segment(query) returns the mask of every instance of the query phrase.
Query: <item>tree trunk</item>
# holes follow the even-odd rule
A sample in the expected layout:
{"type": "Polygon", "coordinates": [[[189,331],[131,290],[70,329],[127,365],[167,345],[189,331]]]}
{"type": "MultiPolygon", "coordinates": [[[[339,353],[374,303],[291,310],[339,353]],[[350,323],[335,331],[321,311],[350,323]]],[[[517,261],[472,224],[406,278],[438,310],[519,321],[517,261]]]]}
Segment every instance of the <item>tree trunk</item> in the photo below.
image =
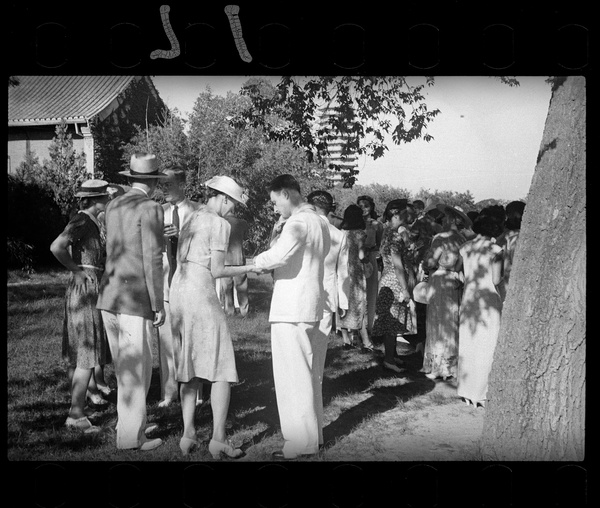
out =
{"type": "Polygon", "coordinates": [[[579,461],[584,459],[586,374],[586,99],[585,77],[555,78],[538,160],[528,197],[514,260],[507,297],[503,310],[500,333],[489,380],[488,403],[484,420],[482,452],[485,459],[507,461],[579,461]]]}

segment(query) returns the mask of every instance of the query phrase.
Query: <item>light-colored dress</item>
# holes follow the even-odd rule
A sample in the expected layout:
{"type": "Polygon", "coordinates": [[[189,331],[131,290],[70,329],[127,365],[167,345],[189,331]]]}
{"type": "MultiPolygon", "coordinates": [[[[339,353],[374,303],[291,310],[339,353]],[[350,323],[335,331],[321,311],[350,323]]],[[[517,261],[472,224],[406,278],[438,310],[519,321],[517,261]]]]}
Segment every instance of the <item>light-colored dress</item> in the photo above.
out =
{"type": "Polygon", "coordinates": [[[391,254],[396,254],[400,256],[404,265],[405,279],[408,280],[406,262],[408,255],[408,248],[399,232],[388,227],[384,231],[381,249],[384,268],[379,283],[379,290],[376,305],[376,310],[372,333],[373,341],[379,341],[386,335],[411,334],[416,332],[416,325],[413,321],[413,316],[409,303],[401,301],[405,295],[400,287],[395,271],[391,254]]]}
{"type": "Polygon", "coordinates": [[[104,365],[111,362],[111,357],[100,310],[96,308],[100,280],[103,274],[106,257],[105,238],[100,223],[85,212],[80,211],[70,220],[62,234],[71,240],[71,257],[93,280],[87,281],[84,286],[76,286],[72,276],[66,289],[65,302],[65,312],[63,326],[62,355],[70,366],[91,369],[98,365],[104,365]]]}
{"type": "Polygon", "coordinates": [[[365,230],[342,230],[346,236],[346,240],[348,252],[348,276],[345,281],[344,290],[348,297],[348,309],[345,315],[340,320],[340,327],[349,330],[356,330],[361,329],[366,316],[367,305],[366,288],[365,266],[359,258],[359,245],[365,241],[366,235],[365,230]]]}
{"type": "Polygon", "coordinates": [[[458,231],[450,230],[438,234],[432,239],[431,250],[442,249],[437,268],[429,273],[429,283],[431,290],[431,295],[426,313],[426,337],[422,372],[429,373],[438,377],[455,377],[458,359],[459,321],[459,308],[462,292],[460,288],[459,276],[455,269],[460,256],[459,247],[467,241],[458,231]]]}
{"type": "Polygon", "coordinates": [[[465,283],[460,309],[458,376],[457,395],[475,402],[485,401],[487,393],[488,378],[498,337],[502,307],[501,298],[493,282],[492,273],[492,266],[494,258],[502,253],[502,249],[488,238],[480,235],[462,245],[459,250],[463,260],[465,283]]]}
{"type": "Polygon", "coordinates": [[[217,295],[215,281],[210,271],[212,250],[227,252],[230,228],[227,221],[208,209],[204,207],[195,212],[181,229],[178,243],[177,266],[170,288],[170,314],[173,339],[181,341],[181,353],[177,366],[177,381],[188,382],[196,377],[213,382],[218,381],[238,382],[238,378],[232,341],[225,316],[217,295]]]}

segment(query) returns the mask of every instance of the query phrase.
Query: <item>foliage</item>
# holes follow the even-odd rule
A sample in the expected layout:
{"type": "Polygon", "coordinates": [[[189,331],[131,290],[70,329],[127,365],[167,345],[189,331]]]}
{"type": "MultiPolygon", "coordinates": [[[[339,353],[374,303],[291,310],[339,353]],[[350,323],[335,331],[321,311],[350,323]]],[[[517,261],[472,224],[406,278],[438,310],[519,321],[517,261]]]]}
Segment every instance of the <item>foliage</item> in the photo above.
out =
{"type": "Polygon", "coordinates": [[[10,210],[10,220],[6,221],[8,266],[30,271],[35,265],[53,263],[54,259],[49,250],[50,244],[64,227],[65,221],[50,189],[46,186],[32,179],[27,180],[18,176],[8,175],[7,180],[7,186],[8,210],[10,210]]]}
{"type": "Polygon", "coordinates": [[[415,194],[412,193],[406,189],[399,188],[384,184],[375,183],[367,185],[357,185],[350,189],[339,187],[335,187],[332,192],[337,205],[336,215],[342,216],[345,209],[348,205],[356,203],[359,196],[363,195],[367,195],[373,198],[377,214],[381,216],[388,202],[393,199],[403,198],[411,202],[417,199],[421,200],[426,204],[429,198],[433,203],[444,203],[454,206],[459,206],[466,212],[471,210],[478,209],[473,202],[473,198],[469,191],[462,193],[451,191],[433,191],[422,189],[415,194]]]}
{"type": "Polygon", "coordinates": [[[247,118],[252,125],[263,127],[270,139],[285,139],[306,150],[310,155],[320,160],[326,148],[324,140],[331,133],[346,134],[345,148],[348,152],[368,155],[376,159],[383,156],[388,148],[385,143],[385,134],[391,134],[393,142],[397,144],[421,138],[429,142],[433,137],[426,132],[427,124],[438,114],[440,110],[429,110],[422,94],[425,87],[434,85],[433,77],[426,78],[424,83],[411,84],[405,76],[332,76],[298,77],[286,76],[281,78],[272,97],[256,94],[256,85],[242,88],[242,92],[252,100],[254,108],[247,118]],[[314,126],[322,107],[334,107],[337,113],[331,120],[329,125],[317,130],[314,126]],[[268,113],[275,113],[285,120],[274,125],[262,118],[268,113]]]}
{"type": "Polygon", "coordinates": [[[75,194],[81,183],[85,180],[93,176],[86,171],[86,161],[84,152],[77,153],[73,146],[72,136],[68,131],[67,123],[63,120],[56,128],[54,137],[48,148],[50,159],[40,164],[37,156],[33,152],[28,154],[25,159],[19,166],[16,171],[17,178],[26,184],[33,184],[50,191],[56,204],[60,210],[64,220],[68,219],[76,204],[75,194]]]}
{"type": "MultiPolygon", "coordinates": [[[[135,152],[149,152],[155,154],[161,169],[174,166],[178,166],[185,170],[188,175],[196,173],[196,167],[190,151],[188,139],[184,131],[184,124],[177,111],[166,111],[165,113],[165,120],[155,125],[149,125],[147,130],[137,126],[134,133],[129,142],[122,145],[122,151],[121,160],[123,169],[128,169],[131,157],[135,152]]],[[[156,197],[158,201],[162,201],[162,191],[158,188],[156,197]]],[[[119,175],[119,180],[123,180],[127,177],[119,175]]]]}
{"type": "Polygon", "coordinates": [[[419,199],[426,203],[429,201],[433,203],[444,203],[454,207],[459,206],[465,213],[474,210],[479,210],[474,203],[474,199],[470,192],[470,191],[463,192],[449,191],[431,191],[428,189],[420,189],[413,198],[415,199],[419,199]]]}
{"type": "Polygon", "coordinates": [[[29,274],[34,272],[33,265],[34,264],[33,257],[33,252],[34,248],[32,245],[28,244],[21,240],[8,237],[7,240],[7,268],[17,268],[29,274]]]}
{"type": "MultiPolygon", "coordinates": [[[[304,152],[294,147],[291,142],[270,140],[265,137],[263,128],[253,126],[246,120],[248,108],[252,108],[252,102],[245,96],[229,93],[226,97],[214,96],[209,88],[199,95],[190,118],[190,128],[189,141],[192,157],[197,161],[197,170],[190,192],[201,193],[201,186],[204,181],[217,174],[230,176],[247,189],[249,196],[247,207],[239,209],[238,214],[251,224],[245,247],[247,252],[255,253],[267,247],[271,229],[276,219],[265,186],[276,176],[283,173],[293,174],[298,180],[304,192],[309,192],[317,187],[323,188],[327,183],[318,164],[309,163],[304,152]]],[[[273,125],[277,120],[275,115],[270,115],[273,125]]]]}
{"type": "Polygon", "coordinates": [[[156,93],[149,79],[142,78],[137,80],[133,80],[118,98],[119,106],[106,118],[95,117],[90,124],[91,131],[94,138],[94,151],[95,171],[103,175],[110,182],[119,183],[123,177],[117,173],[122,170],[123,147],[142,130],[167,121],[168,111],[164,103],[156,93]]]}

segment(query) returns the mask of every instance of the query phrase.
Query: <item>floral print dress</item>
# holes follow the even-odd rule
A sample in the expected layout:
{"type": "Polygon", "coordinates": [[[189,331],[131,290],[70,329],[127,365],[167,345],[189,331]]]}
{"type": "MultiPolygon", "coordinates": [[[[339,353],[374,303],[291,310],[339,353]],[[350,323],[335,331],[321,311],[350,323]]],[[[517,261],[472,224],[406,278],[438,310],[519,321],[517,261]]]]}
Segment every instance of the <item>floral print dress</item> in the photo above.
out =
{"type": "Polygon", "coordinates": [[[386,227],[384,233],[380,251],[383,259],[383,270],[379,285],[373,329],[372,334],[374,339],[388,335],[408,334],[415,333],[416,327],[410,307],[409,302],[401,302],[407,295],[401,288],[396,275],[392,258],[393,253],[399,255],[403,262],[405,278],[408,279],[407,270],[409,258],[409,252],[408,247],[402,235],[396,230],[386,227]]]}

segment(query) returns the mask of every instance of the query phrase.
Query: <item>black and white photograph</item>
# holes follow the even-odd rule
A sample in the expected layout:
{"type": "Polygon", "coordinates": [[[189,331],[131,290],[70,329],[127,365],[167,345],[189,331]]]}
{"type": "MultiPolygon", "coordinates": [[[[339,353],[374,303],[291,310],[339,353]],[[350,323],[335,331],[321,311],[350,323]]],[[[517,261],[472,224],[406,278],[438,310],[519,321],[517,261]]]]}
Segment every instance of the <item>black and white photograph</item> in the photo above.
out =
{"type": "MultiPolygon", "coordinates": [[[[154,473],[174,464],[197,468],[198,486],[222,472],[250,466],[259,483],[261,466],[285,483],[285,471],[319,471],[334,481],[376,483],[374,472],[397,467],[403,486],[411,483],[412,465],[433,468],[416,474],[421,489],[445,467],[487,476],[481,466],[504,468],[496,478],[534,462],[565,481],[553,487],[557,500],[587,507],[583,464],[590,458],[586,431],[587,189],[587,77],[585,63],[559,72],[515,72],[506,53],[494,53],[487,68],[437,72],[431,48],[390,73],[391,65],[361,67],[360,29],[340,21],[332,43],[337,49],[331,66],[286,65],[289,40],[284,25],[243,23],[250,7],[224,4],[203,22],[182,24],[180,6],[152,5],[153,33],[120,52],[106,50],[111,65],[86,63],[79,69],[37,44],[38,66],[9,65],[8,83],[7,198],[7,462],[51,468],[40,486],[62,476],[52,466],[107,471],[114,466],[148,467],[154,473]],[[216,32],[225,45],[199,52],[216,32]],[[274,33],[283,40],[280,48],[264,49],[274,33]],[[221,50],[236,65],[218,63],[221,50]],[[340,54],[339,43],[353,42],[340,54]]],[[[371,499],[364,489],[354,496],[336,482],[326,506],[376,506],[388,486],[371,499]]],[[[107,502],[151,503],[121,478],[107,502]]],[[[206,495],[178,492],[174,507],[220,499],[215,482],[206,495]]],[[[257,503],[300,502],[281,486],[256,495],[257,503]]],[[[445,499],[441,489],[432,498],[413,489],[405,502],[445,499]]],[[[122,22],[112,33],[121,44],[133,28],[122,22]]],[[[76,502],[77,491],[51,494],[48,500],[76,502]]],[[[497,498],[518,507],[509,488],[497,498]]],[[[463,484],[447,501],[468,495],[463,484]]],[[[45,494],[39,485],[34,495],[38,506],[45,494]]]]}

